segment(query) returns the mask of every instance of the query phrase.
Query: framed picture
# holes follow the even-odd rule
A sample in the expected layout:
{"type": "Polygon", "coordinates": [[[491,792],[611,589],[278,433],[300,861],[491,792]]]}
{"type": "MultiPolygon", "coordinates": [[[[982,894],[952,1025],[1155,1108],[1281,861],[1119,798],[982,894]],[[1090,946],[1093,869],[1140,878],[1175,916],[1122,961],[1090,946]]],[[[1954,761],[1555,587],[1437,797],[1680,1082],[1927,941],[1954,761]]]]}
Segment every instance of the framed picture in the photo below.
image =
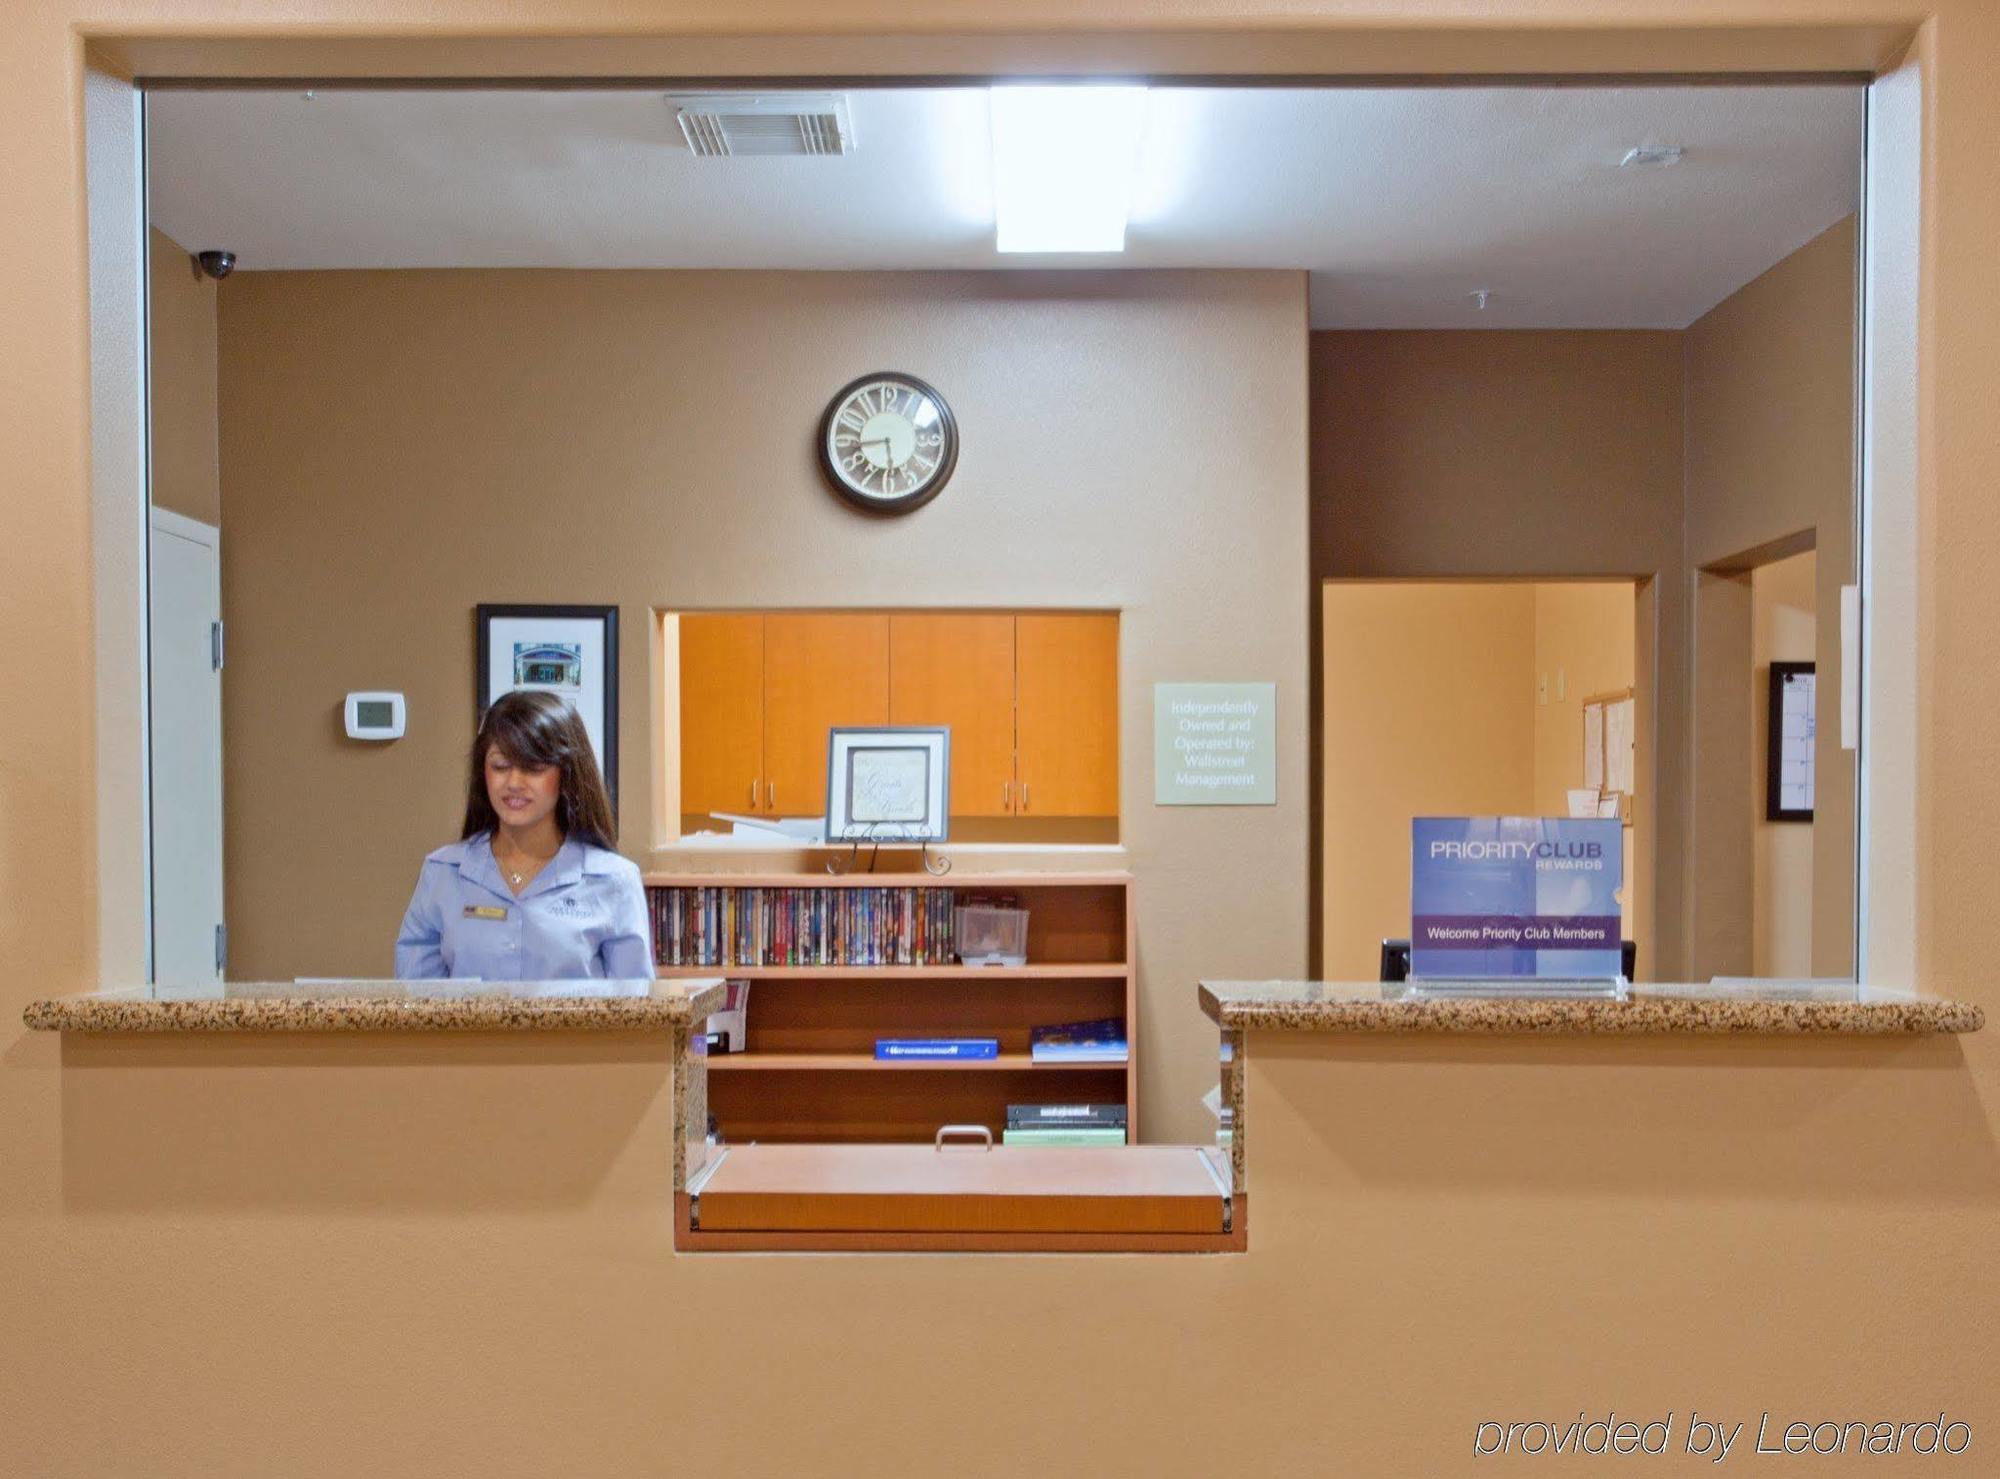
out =
{"type": "Polygon", "coordinates": [[[557,693],[581,714],[614,808],[618,797],[618,667],[616,606],[479,604],[476,608],[477,656],[475,674],[475,722],[495,699],[511,691],[525,689],[557,693]]]}
{"type": "Polygon", "coordinates": [[[1816,663],[1775,661],[1770,664],[1768,707],[1766,794],[1766,820],[1811,822],[1814,818],[1816,714],[1816,663]]]}
{"type": "Polygon", "coordinates": [[[885,728],[830,728],[826,837],[829,842],[869,841],[942,842],[948,837],[949,727],[890,726],[885,728]]]}

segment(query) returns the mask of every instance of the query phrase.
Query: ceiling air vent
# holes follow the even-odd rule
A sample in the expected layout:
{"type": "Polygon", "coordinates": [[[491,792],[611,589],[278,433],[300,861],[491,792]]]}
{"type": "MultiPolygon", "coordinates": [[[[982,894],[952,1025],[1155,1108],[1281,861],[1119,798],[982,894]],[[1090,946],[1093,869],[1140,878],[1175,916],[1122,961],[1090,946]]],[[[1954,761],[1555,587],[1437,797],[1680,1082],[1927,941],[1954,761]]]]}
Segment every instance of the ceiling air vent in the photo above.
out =
{"type": "Polygon", "coordinates": [[[847,98],[836,94],[722,94],[667,98],[690,150],[699,157],[844,155],[852,152],[855,146],[847,98]]]}

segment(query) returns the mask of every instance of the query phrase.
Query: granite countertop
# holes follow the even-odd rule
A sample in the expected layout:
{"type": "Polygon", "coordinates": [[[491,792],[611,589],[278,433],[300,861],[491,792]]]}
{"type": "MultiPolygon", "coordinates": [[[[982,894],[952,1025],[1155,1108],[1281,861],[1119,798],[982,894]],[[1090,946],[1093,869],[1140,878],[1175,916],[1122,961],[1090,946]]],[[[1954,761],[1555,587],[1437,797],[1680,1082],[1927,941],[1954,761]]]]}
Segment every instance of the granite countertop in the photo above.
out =
{"type": "Polygon", "coordinates": [[[682,1029],[707,1017],[723,1000],[723,980],[719,977],[662,981],[481,982],[340,980],[273,983],[212,983],[187,987],[156,986],[118,989],[33,1001],[22,1012],[28,1027],[39,1030],[93,1032],[252,1032],[503,1031],[682,1029]]]}
{"type": "Polygon", "coordinates": [[[1368,1033],[1493,1034],[1668,1034],[1877,1035],[1974,1032],[1984,1026],[1984,1011],[1978,1005],[1880,988],[1818,982],[1769,982],[1740,985],[1634,984],[1628,1000],[1417,998],[1402,984],[1283,981],[1204,981],[1199,990],[1202,1009],[1225,1030],[1264,1029],[1368,1033]]]}

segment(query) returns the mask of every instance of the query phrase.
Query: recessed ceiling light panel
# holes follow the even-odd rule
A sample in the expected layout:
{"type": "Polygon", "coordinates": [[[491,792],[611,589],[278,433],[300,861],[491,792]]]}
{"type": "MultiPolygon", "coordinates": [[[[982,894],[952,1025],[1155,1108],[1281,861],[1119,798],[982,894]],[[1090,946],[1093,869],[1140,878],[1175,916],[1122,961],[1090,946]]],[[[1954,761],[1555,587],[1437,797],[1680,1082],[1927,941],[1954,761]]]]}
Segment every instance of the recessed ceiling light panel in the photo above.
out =
{"type": "Polygon", "coordinates": [[[1098,253],[1122,251],[1147,108],[1147,90],[1141,86],[1072,85],[1068,86],[1003,86],[990,89],[997,250],[1001,252],[1098,253]]]}

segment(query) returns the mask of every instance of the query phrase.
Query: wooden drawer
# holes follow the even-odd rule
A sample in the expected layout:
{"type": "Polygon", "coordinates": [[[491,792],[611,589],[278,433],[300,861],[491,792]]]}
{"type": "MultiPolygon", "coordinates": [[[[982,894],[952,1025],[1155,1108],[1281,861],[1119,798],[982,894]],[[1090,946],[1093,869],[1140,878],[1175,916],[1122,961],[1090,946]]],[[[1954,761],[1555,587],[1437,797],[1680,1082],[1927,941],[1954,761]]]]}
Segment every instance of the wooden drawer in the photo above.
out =
{"type": "Polygon", "coordinates": [[[722,1233],[1209,1236],[1227,1235],[1230,1211],[1223,1182],[1200,1148],[1187,1146],[935,1148],[923,1145],[749,1145],[732,1146],[696,1186],[689,1203],[690,1231],[703,1235],[722,1233]]]}

